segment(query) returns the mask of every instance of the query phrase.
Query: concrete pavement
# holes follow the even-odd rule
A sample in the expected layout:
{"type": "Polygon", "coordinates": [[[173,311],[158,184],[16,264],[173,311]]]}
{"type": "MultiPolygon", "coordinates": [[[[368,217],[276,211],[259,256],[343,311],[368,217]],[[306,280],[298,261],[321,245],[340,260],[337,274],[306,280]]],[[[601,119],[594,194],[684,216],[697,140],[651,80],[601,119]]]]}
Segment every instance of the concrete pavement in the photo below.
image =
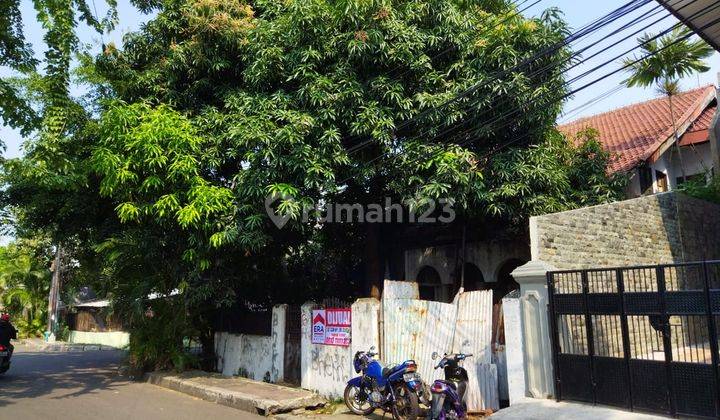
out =
{"type": "Polygon", "coordinates": [[[202,399],[249,412],[267,415],[278,413],[290,412],[294,410],[319,407],[328,401],[313,392],[305,390],[256,381],[240,377],[230,377],[199,371],[189,371],[181,374],[169,373],[148,373],[148,382],[202,399]]]}
{"type": "Polygon", "coordinates": [[[99,351],[44,353],[22,346],[17,346],[10,371],[0,377],[0,420],[90,420],[101,419],[105,420],[148,419],[169,420],[182,419],[195,420],[209,418],[214,420],[237,419],[260,419],[264,417],[205,401],[149,384],[134,382],[117,375],[117,369],[124,355],[116,351],[99,351]]]}
{"type": "Polygon", "coordinates": [[[588,420],[666,420],[669,418],[620,410],[609,407],[599,406],[594,406],[587,404],[564,402],[555,402],[554,400],[526,399],[499,411],[491,416],[489,420],[513,420],[517,419],[530,420],[575,420],[579,419],[588,420]]]}

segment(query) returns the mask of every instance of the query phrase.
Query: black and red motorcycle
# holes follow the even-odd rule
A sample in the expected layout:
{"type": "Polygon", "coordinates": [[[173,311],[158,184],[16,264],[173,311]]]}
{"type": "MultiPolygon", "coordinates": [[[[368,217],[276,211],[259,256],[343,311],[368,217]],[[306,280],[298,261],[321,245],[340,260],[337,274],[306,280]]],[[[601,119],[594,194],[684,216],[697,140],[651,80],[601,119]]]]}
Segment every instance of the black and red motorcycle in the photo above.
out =
{"type": "Polygon", "coordinates": [[[0,344],[0,375],[1,375],[8,371],[10,367],[10,361],[12,353],[10,352],[10,348],[0,344]]]}

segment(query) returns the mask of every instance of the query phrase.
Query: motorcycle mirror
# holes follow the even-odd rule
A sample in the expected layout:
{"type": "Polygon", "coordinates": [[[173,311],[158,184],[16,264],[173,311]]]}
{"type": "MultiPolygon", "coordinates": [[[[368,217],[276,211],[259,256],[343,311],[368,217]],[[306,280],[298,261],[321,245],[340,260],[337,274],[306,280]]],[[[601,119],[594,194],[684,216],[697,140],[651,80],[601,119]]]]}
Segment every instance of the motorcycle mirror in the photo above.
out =
{"type": "Polygon", "coordinates": [[[439,356],[437,352],[433,352],[431,356],[432,360],[436,360],[438,357],[439,356]]]}
{"type": "Polygon", "coordinates": [[[369,350],[374,353],[376,349],[376,348],[375,346],[371,346],[369,350]]]}

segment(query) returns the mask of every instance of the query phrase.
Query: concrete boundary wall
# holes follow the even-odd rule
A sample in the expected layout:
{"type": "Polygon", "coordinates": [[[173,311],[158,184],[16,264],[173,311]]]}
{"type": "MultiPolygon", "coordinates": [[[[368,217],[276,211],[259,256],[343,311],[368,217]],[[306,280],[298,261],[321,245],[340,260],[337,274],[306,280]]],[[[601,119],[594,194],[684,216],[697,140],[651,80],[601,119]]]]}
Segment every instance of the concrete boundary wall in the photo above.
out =
{"type": "MultiPolygon", "coordinates": [[[[215,351],[217,358],[217,371],[226,376],[240,376],[255,380],[275,383],[284,381],[284,367],[285,353],[287,349],[286,342],[286,328],[288,309],[288,305],[278,305],[273,308],[272,314],[271,335],[266,336],[243,334],[235,334],[224,332],[215,332],[215,351]]],[[[288,350],[299,352],[299,348],[288,350]]]]}
{"type": "Polygon", "coordinates": [[[74,344],[80,344],[99,345],[117,348],[121,349],[127,347],[129,344],[129,333],[125,332],[89,332],[77,331],[71,330],[67,342],[74,344]]]}
{"type": "Polygon", "coordinates": [[[379,343],[379,331],[378,333],[380,303],[375,299],[360,299],[352,305],[352,340],[351,345],[347,347],[311,344],[312,310],[320,306],[312,302],[304,304],[301,309],[301,388],[317,391],[320,395],[330,398],[342,398],[347,382],[356,374],[353,368],[353,356],[356,351],[366,351],[372,346],[378,347],[379,343]]]}

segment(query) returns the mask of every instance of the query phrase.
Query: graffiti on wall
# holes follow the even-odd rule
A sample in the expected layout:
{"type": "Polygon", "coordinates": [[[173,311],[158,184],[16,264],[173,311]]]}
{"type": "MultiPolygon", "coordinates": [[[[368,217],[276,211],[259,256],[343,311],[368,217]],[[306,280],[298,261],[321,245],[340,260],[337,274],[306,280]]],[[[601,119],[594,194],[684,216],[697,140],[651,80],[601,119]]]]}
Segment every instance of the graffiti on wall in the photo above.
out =
{"type": "Polygon", "coordinates": [[[345,382],[349,380],[348,369],[350,361],[344,351],[335,351],[323,349],[316,347],[311,350],[311,370],[320,378],[336,382],[345,382]]]}

